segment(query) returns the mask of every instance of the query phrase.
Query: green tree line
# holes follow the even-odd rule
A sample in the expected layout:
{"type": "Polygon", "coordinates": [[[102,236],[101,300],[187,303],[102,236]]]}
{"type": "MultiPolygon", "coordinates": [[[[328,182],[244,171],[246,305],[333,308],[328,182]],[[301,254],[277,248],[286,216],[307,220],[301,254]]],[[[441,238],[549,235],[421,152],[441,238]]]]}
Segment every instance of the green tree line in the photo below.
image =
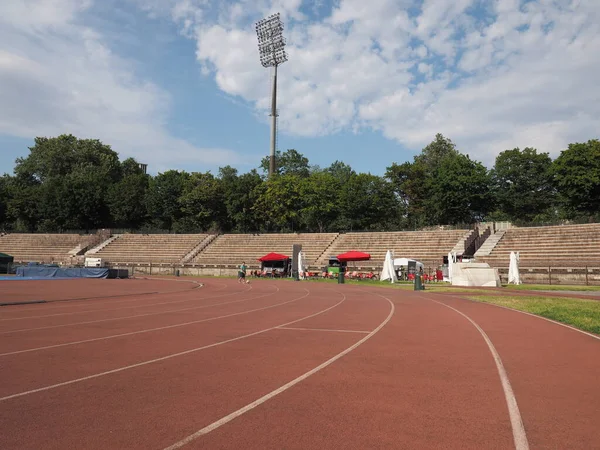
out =
{"type": "Polygon", "coordinates": [[[304,155],[293,149],[276,153],[278,173],[267,179],[268,159],[264,158],[258,168],[242,174],[230,166],[220,168],[218,173],[171,170],[153,176],[145,174],[133,158],[120,160],[118,154],[99,140],[79,139],[71,135],[48,138],[38,137],[28,156],[17,159],[13,174],[0,177],[0,230],[21,232],[54,232],[108,228],[122,228],[141,231],[162,230],[166,232],[314,232],[418,229],[425,226],[466,224],[482,221],[510,220],[518,224],[553,223],[563,220],[596,221],[600,218],[600,140],[571,144],[555,159],[533,148],[514,148],[499,153],[491,170],[459,151],[451,140],[440,134],[410,162],[391,163],[383,176],[359,172],[338,160],[325,169],[312,165],[304,155]]]}

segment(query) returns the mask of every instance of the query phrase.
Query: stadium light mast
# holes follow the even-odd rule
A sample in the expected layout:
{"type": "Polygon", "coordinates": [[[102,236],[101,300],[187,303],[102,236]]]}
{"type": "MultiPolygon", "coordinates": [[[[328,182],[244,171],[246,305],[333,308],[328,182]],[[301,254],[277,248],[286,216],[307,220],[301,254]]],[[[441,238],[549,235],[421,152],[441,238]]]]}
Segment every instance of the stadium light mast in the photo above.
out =
{"type": "Polygon", "coordinates": [[[269,178],[276,172],[275,161],[275,156],[277,117],[277,67],[288,60],[285,50],[285,39],[283,36],[283,24],[280,18],[280,14],[276,13],[257,22],[256,27],[260,60],[263,67],[273,67],[272,97],[271,100],[271,132],[270,151],[269,178]]]}

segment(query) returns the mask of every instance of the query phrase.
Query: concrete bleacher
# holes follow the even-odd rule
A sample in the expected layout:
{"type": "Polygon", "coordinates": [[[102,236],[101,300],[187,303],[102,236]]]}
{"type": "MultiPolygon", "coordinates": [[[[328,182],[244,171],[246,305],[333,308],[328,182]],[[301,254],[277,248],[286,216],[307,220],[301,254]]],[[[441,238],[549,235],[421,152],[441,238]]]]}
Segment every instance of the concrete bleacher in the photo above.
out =
{"type": "Polygon", "coordinates": [[[469,234],[471,230],[437,230],[435,231],[409,231],[387,232],[352,232],[339,235],[331,247],[317,261],[317,267],[325,266],[329,257],[353,250],[369,253],[372,258],[368,261],[349,263],[350,266],[370,267],[378,269],[382,267],[387,250],[393,250],[395,258],[406,258],[415,259],[423,263],[428,267],[434,268],[443,263],[443,258],[469,234]]]}
{"type": "Polygon", "coordinates": [[[510,260],[510,251],[520,252],[520,267],[524,268],[571,267],[600,266],[600,224],[587,224],[585,225],[568,225],[537,227],[511,228],[507,230],[492,250],[490,254],[477,260],[489,263],[491,267],[508,268],[510,260]]]}
{"type": "Polygon", "coordinates": [[[198,245],[208,237],[208,234],[121,234],[93,255],[111,264],[122,263],[149,263],[158,264],[162,263],[173,264],[177,263],[198,245]]]}
{"type": "Polygon", "coordinates": [[[271,234],[228,234],[220,235],[191,261],[192,264],[213,265],[239,265],[243,260],[251,268],[261,266],[257,259],[270,252],[280,253],[291,257],[293,244],[301,244],[303,252],[309,265],[312,265],[331,244],[338,235],[337,233],[275,233],[271,234]]]}
{"type": "Polygon", "coordinates": [[[61,263],[69,260],[69,252],[79,245],[89,237],[87,235],[71,234],[32,234],[11,233],[0,236],[0,252],[8,254],[13,256],[15,262],[24,263],[29,262],[52,263],[61,263]]]}

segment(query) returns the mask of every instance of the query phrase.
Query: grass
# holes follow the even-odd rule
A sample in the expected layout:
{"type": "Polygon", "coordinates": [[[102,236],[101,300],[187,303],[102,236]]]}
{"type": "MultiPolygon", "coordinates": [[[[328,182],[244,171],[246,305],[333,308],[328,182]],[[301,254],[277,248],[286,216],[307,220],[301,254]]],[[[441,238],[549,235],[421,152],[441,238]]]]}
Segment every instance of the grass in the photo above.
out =
{"type": "Polygon", "coordinates": [[[504,285],[503,287],[513,290],[518,290],[533,291],[537,290],[558,291],[600,291],[600,286],[571,285],[548,285],[526,284],[520,285],[504,285]]]}
{"type": "Polygon", "coordinates": [[[471,296],[469,299],[480,302],[493,304],[531,313],[569,325],[588,332],[600,335],[600,301],[595,300],[564,298],[533,296],[529,297],[493,296],[471,296]]]}

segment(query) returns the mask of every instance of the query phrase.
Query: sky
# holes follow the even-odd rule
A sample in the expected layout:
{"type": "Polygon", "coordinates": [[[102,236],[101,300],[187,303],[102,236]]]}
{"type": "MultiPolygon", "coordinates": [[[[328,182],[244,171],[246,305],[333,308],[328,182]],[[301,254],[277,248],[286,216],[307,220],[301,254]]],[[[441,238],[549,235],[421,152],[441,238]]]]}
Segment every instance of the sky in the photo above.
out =
{"type": "Polygon", "coordinates": [[[569,143],[600,138],[600,1],[596,0],[41,0],[1,0],[0,5],[0,173],[12,173],[15,159],[27,155],[35,137],[72,134],[78,137],[99,139],[119,153],[121,158],[134,157],[154,174],[171,169],[217,173],[219,167],[231,165],[243,173],[259,166],[261,158],[269,154],[271,72],[260,65],[254,24],[260,19],[278,11],[283,19],[289,61],[278,68],[278,150],[295,149],[322,168],[340,159],[359,171],[382,175],[391,163],[409,161],[439,133],[453,140],[460,151],[491,168],[498,153],[506,149],[532,147],[556,157],[569,143]]]}

